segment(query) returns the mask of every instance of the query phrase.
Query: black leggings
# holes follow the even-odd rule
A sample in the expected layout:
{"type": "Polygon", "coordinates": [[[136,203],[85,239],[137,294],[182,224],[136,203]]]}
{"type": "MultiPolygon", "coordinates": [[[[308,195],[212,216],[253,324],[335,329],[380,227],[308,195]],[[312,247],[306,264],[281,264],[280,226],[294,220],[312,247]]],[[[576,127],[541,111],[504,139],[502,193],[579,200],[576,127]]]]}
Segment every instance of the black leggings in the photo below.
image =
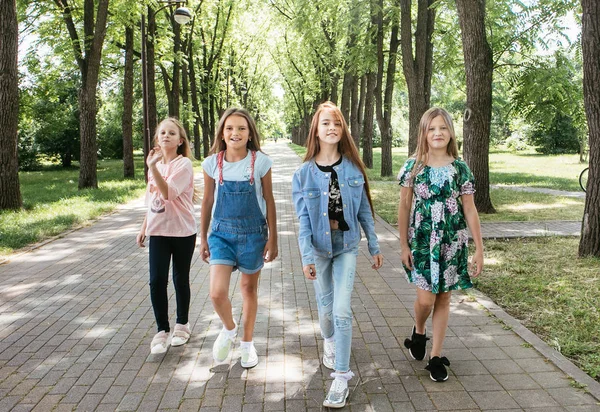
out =
{"type": "Polygon", "coordinates": [[[150,236],[149,241],[150,294],[156,320],[158,331],[170,332],[168,316],[168,300],[167,287],[171,255],[173,259],[173,282],[176,294],[177,312],[177,324],[187,324],[191,294],[189,276],[191,261],[195,246],[196,234],[186,237],[150,236]]]}

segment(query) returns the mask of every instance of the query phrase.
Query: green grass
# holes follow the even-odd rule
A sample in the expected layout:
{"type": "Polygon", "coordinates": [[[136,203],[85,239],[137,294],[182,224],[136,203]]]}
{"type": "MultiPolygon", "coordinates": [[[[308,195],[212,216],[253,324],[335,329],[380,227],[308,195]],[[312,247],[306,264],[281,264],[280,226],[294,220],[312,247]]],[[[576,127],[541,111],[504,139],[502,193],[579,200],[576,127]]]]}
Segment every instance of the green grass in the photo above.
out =
{"type": "Polygon", "coordinates": [[[485,266],[483,274],[475,281],[475,286],[508,312],[520,320],[547,343],[569,358],[592,377],[600,381],[600,341],[598,341],[598,326],[600,322],[600,258],[577,258],[577,252],[579,239],[570,237],[542,237],[544,238],[517,239],[502,241],[485,241],[485,266]]]}
{"type": "Polygon", "coordinates": [[[98,190],[86,189],[81,191],[77,189],[79,172],[77,168],[64,169],[60,167],[52,166],[46,167],[39,171],[21,172],[19,178],[24,207],[21,211],[0,211],[0,256],[5,256],[25,246],[59,234],[64,231],[87,222],[113,210],[119,205],[138,197],[144,193],[145,185],[143,178],[143,165],[141,157],[136,159],[136,179],[122,179],[123,170],[122,161],[116,160],[102,160],[98,162],[98,178],[99,186],[98,190]]]}

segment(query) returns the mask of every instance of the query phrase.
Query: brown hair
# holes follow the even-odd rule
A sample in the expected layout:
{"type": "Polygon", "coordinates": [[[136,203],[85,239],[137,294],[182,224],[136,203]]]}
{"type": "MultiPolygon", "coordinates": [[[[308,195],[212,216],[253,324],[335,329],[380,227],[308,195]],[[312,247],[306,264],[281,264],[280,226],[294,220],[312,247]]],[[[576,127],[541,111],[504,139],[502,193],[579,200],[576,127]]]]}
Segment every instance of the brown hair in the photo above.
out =
{"type": "Polygon", "coordinates": [[[336,119],[340,121],[342,128],[341,138],[338,144],[338,151],[344,156],[348,158],[355,166],[359,168],[364,177],[365,183],[365,188],[373,216],[374,210],[371,197],[369,184],[364,164],[361,159],[359,152],[351,136],[348,126],[340,109],[333,102],[327,101],[320,104],[313,116],[306,143],[307,152],[304,158],[304,162],[311,160],[320,152],[320,143],[318,135],[318,128],[319,116],[323,111],[328,110],[332,112],[336,119]]]}
{"type": "Polygon", "coordinates": [[[247,143],[247,149],[253,151],[261,151],[260,146],[260,136],[256,124],[254,120],[247,110],[241,108],[231,107],[224,112],[219,121],[217,129],[216,129],[214,141],[209,154],[216,154],[223,150],[226,150],[226,142],[223,140],[225,123],[230,116],[235,115],[245,118],[248,124],[249,132],[249,140],[247,143]]]}
{"type": "MultiPolygon", "coordinates": [[[[180,138],[182,140],[182,144],[177,147],[177,154],[188,158],[193,161],[194,159],[188,139],[186,130],[178,119],[173,117],[168,117],[160,122],[157,126],[155,130],[154,139],[154,145],[158,147],[158,134],[162,125],[167,122],[173,123],[177,128],[179,132],[180,138]]],[[[200,193],[199,193],[194,184],[193,201],[194,203],[198,201],[200,197],[200,193]]]]}
{"type": "Polygon", "coordinates": [[[420,121],[418,135],[417,147],[412,157],[415,157],[415,163],[411,172],[411,178],[412,180],[425,165],[427,161],[429,149],[427,139],[428,130],[431,123],[436,117],[441,116],[444,120],[450,135],[450,140],[447,146],[447,153],[454,158],[458,158],[458,149],[455,132],[451,116],[446,110],[436,107],[432,107],[423,114],[420,121]]]}

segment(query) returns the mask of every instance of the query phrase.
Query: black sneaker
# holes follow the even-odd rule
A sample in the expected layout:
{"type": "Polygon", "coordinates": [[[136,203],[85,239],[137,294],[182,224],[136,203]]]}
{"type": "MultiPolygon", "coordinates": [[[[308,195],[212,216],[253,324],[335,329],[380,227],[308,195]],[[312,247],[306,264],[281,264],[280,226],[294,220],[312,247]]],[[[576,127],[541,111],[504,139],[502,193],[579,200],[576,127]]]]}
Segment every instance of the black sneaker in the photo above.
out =
{"type": "Polygon", "coordinates": [[[428,365],[424,368],[430,371],[430,377],[433,381],[442,382],[448,380],[448,373],[445,366],[449,366],[450,364],[449,360],[445,357],[439,357],[435,356],[429,360],[428,365]]]}
{"type": "Polygon", "coordinates": [[[407,349],[409,349],[409,352],[412,358],[416,360],[423,360],[426,354],[426,342],[430,339],[426,337],[426,333],[424,334],[417,334],[415,325],[413,327],[412,334],[410,338],[405,339],[404,344],[407,349]]]}

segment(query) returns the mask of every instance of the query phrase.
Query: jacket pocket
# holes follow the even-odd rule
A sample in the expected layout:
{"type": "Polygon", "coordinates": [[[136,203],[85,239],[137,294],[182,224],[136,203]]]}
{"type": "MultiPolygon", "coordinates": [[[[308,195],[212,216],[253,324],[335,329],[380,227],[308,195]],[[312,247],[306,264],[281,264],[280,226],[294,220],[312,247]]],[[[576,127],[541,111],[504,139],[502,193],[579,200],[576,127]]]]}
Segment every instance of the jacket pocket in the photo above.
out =
{"type": "Polygon", "coordinates": [[[320,198],[321,194],[319,189],[317,188],[309,188],[311,189],[307,189],[303,190],[303,197],[307,207],[310,210],[312,210],[319,207],[320,203],[320,198]]]}
{"type": "Polygon", "coordinates": [[[361,173],[361,175],[350,177],[347,180],[350,191],[353,197],[358,198],[360,198],[362,195],[364,184],[365,182],[364,177],[361,173]]]}

